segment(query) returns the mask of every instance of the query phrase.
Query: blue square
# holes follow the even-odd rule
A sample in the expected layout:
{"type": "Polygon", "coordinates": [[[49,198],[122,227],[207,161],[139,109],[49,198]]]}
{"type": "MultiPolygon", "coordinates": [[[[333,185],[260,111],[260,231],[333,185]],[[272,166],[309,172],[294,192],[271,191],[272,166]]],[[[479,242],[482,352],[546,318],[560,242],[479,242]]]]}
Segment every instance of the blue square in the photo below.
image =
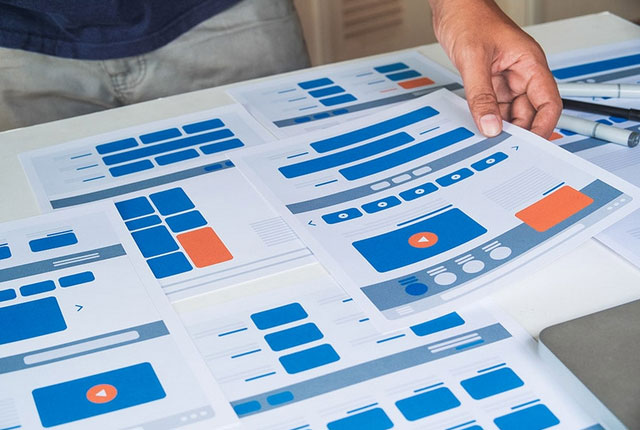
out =
{"type": "Polygon", "coordinates": [[[170,215],[192,209],[196,207],[181,187],[172,189],[152,194],[149,197],[155,205],[159,212],[163,215],[170,215]]]}
{"type": "Polygon", "coordinates": [[[156,279],[160,279],[182,273],[192,270],[192,266],[182,252],[177,252],[171,254],[165,255],[147,260],[147,263],[152,271],[156,279]]]}
{"type": "Polygon", "coordinates": [[[7,246],[0,246],[0,260],[7,259],[11,257],[12,255],[9,247],[7,246]]]}
{"type": "Polygon", "coordinates": [[[158,226],[151,228],[134,232],[133,231],[132,235],[138,247],[145,258],[152,257],[178,250],[179,248],[173,237],[169,232],[165,226],[158,226]]]}
{"type": "Polygon", "coordinates": [[[145,215],[151,214],[154,212],[153,208],[149,202],[146,197],[139,197],[121,202],[115,204],[123,220],[126,220],[139,217],[145,215]]]}

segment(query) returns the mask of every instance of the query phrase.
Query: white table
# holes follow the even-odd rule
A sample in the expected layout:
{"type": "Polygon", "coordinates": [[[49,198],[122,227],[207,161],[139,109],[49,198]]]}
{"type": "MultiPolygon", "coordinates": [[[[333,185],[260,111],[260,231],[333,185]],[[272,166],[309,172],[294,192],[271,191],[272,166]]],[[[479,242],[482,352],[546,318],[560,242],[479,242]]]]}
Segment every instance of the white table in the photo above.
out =
{"type": "MultiPolygon", "coordinates": [[[[492,297],[535,337],[544,327],[582,315],[640,298],[640,271],[593,239],[536,273],[526,275],[519,282],[493,293],[492,297]]],[[[224,92],[227,87],[217,87],[88,115],[0,133],[0,222],[37,215],[39,210],[17,157],[18,153],[131,126],[232,103],[231,99],[224,92]]],[[[576,49],[640,38],[640,27],[611,14],[603,13],[532,26],[526,29],[542,46],[549,55],[576,49]]],[[[453,70],[452,66],[439,45],[432,44],[418,48],[422,53],[453,70]]],[[[226,290],[210,293],[207,302],[225,301],[247,289],[226,290]]],[[[178,310],[191,305],[188,301],[177,305],[178,310]]]]}

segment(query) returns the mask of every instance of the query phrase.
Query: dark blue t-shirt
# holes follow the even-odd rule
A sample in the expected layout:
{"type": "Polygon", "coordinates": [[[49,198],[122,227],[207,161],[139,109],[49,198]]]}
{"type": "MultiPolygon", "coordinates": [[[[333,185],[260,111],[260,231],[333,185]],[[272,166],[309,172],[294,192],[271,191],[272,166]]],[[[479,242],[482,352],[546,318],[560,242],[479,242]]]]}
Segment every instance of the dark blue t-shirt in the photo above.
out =
{"type": "Polygon", "coordinates": [[[152,0],[0,0],[0,46],[31,51],[62,57],[93,60],[119,58],[143,54],[163,46],[196,25],[238,2],[240,0],[176,0],[172,1],[152,0]]]}

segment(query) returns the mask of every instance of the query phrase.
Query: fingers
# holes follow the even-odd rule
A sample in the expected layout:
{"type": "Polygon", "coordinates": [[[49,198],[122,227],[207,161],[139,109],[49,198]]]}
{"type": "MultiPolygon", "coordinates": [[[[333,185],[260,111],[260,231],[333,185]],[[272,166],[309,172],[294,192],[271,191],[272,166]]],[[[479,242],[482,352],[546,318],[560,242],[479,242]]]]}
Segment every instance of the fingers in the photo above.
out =
{"type": "Polygon", "coordinates": [[[526,129],[530,129],[536,113],[536,111],[526,95],[521,95],[514,99],[511,106],[511,117],[510,122],[518,126],[526,129]]]}
{"type": "Polygon", "coordinates": [[[556,125],[562,110],[562,103],[558,91],[556,82],[545,64],[543,68],[541,64],[539,70],[535,71],[527,88],[527,96],[531,104],[536,112],[531,125],[531,131],[545,138],[548,138],[556,125]]]}

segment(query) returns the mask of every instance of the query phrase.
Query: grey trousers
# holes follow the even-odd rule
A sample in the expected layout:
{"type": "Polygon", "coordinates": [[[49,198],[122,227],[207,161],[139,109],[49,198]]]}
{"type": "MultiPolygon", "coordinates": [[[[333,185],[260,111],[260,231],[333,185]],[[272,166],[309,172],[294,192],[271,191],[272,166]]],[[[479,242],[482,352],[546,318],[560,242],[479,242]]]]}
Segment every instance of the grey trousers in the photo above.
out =
{"type": "Polygon", "coordinates": [[[0,48],[0,131],[89,113],[101,110],[262,76],[308,67],[309,62],[297,15],[290,0],[244,0],[235,6],[200,24],[167,45],[144,55],[113,60],[93,61],[66,59],[18,50],[0,48]]]}

